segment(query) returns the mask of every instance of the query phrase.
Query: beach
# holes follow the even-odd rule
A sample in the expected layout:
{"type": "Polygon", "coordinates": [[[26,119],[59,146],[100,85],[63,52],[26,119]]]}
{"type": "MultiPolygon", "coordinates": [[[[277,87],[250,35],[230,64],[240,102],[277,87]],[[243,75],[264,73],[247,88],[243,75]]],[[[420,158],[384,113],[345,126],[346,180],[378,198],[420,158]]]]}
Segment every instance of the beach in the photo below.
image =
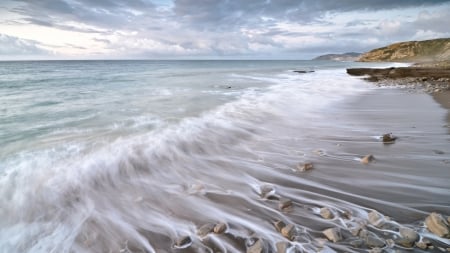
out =
{"type": "Polygon", "coordinates": [[[446,220],[450,214],[450,149],[448,91],[430,94],[418,89],[378,85],[347,75],[345,68],[371,64],[312,61],[204,61],[130,61],[116,62],[97,62],[27,63],[28,79],[24,80],[21,66],[3,63],[10,74],[2,80],[9,84],[1,89],[2,104],[9,106],[2,110],[2,147],[0,155],[0,195],[6,202],[0,206],[0,252],[243,252],[446,252],[450,246],[447,235],[436,235],[425,222],[433,212],[446,220]],[[396,140],[384,143],[383,135],[392,133],[396,140]]]}

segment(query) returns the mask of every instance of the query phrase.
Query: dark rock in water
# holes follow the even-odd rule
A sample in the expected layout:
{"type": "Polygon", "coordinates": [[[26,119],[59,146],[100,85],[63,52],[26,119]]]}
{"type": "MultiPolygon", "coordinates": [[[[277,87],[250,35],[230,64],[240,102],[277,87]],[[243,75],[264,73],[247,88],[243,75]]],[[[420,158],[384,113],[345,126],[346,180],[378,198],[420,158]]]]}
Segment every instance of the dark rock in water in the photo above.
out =
{"type": "Polygon", "coordinates": [[[292,207],[292,203],[293,204],[291,200],[289,199],[284,198],[280,199],[279,205],[279,209],[282,210],[288,209],[288,208],[292,207]]]}
{"type": "Polygon", "coordinates": [[[249,253],[261,253],[266,252],[264,242],[260,239],[256,239],[256,240],[252,245],[247,248],[246,252],[249,253]]]}
{"type": "Polygon", "coordinates": [[[381,248],[385,246],[385,242],[380,238],[374,235],[369,235],[365,238],[365,242],[368,247],[373,248],[381,248]]]}
{"type": "Polygon", "coordinates": [[[214,229],[216,225],[212,223],[207,223],[209,224],[206,224],[200,227],[197,231],[197,235],[200,235],[198,236],[203,237],[212,232],[213,232],[214,229]]]}
{"type": "Polygon", "coordinates": [[[305,73],[311,73],[315,71],[312,70],[295,70],[292,72],[304,74],[305,73]]]}
{"type": "Polygon", "coordinates": [[[219,223],[215,225],[213,229],[214,233],[219,234],[221,234],[225,232],[227,228],[227,225],[224,223],[219,223]]]}
{"type": "Polygon", "coordinates": [[[290,240],[292,240],[296,233],[296,230],[294,225],[292,224],[290,224],[288,225],[283,228],[282,227],[281,233],[284,237],[290,240]]]}
{"type": "Polygon", "coordinates": [[[188,236],[184,236],[179,238],[175,241],[175,245],[173,245],[177,248],[185,248],[191,245],[192,243],[192,241],[190,237],[188,236]]]}
{"type": "Polygon", "coordinates": [[[392,133],[387,133],[389,134],[384,134],[382,137],[383,143],[388,144],[394,143],[397,138],[398,137],[393,136],[392,133]]]}
{"type": "Polygon", "coordinates": [[[306,163],[302,164],[298,164],[297,166],[297,169],[302,172],[312,170],[314,168],[312,163],[306,163]]]}
{"type": "Polygon", "coordinates": [[[287,225],[282,221],[275,221],[274,224],[275,227],[278,232],[282,232],[280,231],[287,225]]]}
{"type": "Polygon", "coordinates": [[[446,237],[450,235],[449,226],[449,225],[446,220],[442,217],[442,215],[435,212],[433,212],[426,218],[425,223],[426,226],[428,230],[437,235],[441,237],[446,237]]]}

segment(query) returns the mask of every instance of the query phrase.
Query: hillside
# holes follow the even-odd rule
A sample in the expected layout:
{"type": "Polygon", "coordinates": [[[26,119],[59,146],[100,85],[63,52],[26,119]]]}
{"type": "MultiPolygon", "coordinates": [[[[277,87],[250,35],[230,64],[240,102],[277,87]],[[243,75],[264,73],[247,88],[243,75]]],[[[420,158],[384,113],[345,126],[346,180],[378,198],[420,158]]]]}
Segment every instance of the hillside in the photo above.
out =
{"type": "Polygon", "coordinates": [[[413,41],[396,43],[388,46],[372,50],[364,54],[357,60],[363,62],[388,61],[405,62],[438,61],[450,60],[450,38],[443,38],[441,39],[437,39],[421,41],[413,41]]]}
{"type": "Polygon", "coordinates": [[[358,59],[361,55],[361,53],[349,52],[350,53],[336,54],[328,54],[319,56],[313,59],[314,60],[324,60],[343,61],[354,61],[358,59]]]}

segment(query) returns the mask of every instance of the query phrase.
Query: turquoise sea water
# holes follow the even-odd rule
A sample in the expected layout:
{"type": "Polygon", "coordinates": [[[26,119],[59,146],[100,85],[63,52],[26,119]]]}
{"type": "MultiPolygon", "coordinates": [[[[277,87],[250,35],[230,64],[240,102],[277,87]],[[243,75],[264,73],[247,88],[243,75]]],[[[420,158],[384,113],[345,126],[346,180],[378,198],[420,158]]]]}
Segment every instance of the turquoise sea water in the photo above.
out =
{"type": "MultiPolygon", "coordinates": [[[[313,61],[44,61],[40,62],[0,62],[0,198],[0,252],[172,252],[182,250],[189,252],[242,252],[256,238],[266,241],[268,250],[284,238],[271,226],[271,220],[280,219],[297,224],[298,233],[304,235],[304,241],[290,242],[293,248],[314,252],[322,246],[316,240],[325,226],[318,221],[317,208],[329,205],[337,214],[350,209],[359,220],[367,217],[373,196],[364,192],[359,195],[368,202],[347,198],[351,191],[326,182],[326,175],[316,180],[307,174],[293,180],[297,164],[314,159],[321,151],[337,149],[336,143],[345,142],[341,136],[354,131],[370,131],[354,122],[339,119],[346,101],[375,89],[369,83],[346,75],[344,67],[362,64],[313,61]],[[291,198],[298,207],[290,214],[279,211],[275,200],[261,200],[260,191],[265,186],[272,186],[277,196],[291,198]],[[211,236],[208,243],[196,234],[198,227],[209,222],[224,222],[228,224],[228,236],[211,236]],[[177,249],[176,238],[190,235],[191,243],[186,249],[177,249]],[[294,70],[315,70],[310,73],[295,74],[294,70]],[[313,136],[329,139],[318,144],[313,136]],[[332,196],[324,190],[338,194],[332,196]]],[[[440,182],[422,190],[427,193],[448,196],[440,182]]],[[[337,156],[339,161],[353,162],[359,155],[347,153],[337,156]]],[[[418,207],[396,206],[417,215],[426,211],[418,207]]],[[[325,248],[332,250],[353,248],[344,244],[325,248]]],[[[368,132],[365,141],[375,142],[368,132]]],[[[333,167],[325,162],[324,169],[333,167]]],[[[445,201],[435,206],[446,206],[445,201]]],[[[342,222],[337,220],[328,226],[342,222]]]]}

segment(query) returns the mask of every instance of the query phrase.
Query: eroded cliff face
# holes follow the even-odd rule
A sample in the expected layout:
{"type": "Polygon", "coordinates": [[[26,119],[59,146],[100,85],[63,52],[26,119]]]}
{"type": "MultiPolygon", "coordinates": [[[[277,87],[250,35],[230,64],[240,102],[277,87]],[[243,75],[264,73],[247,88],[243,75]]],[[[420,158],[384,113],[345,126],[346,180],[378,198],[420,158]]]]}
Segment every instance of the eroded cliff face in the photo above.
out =
{"type": "Polygon", "coordinates": [[[446,38],[442,39],[438,39],[422,41],[415,41],[403,42],[392,44],[386,47],[375,49],[363,54],[358,60],[363,62],[384,61],[400,61],[404,62],[419,61],[437,61],[450,60],[450,38],[446,38]]]}

